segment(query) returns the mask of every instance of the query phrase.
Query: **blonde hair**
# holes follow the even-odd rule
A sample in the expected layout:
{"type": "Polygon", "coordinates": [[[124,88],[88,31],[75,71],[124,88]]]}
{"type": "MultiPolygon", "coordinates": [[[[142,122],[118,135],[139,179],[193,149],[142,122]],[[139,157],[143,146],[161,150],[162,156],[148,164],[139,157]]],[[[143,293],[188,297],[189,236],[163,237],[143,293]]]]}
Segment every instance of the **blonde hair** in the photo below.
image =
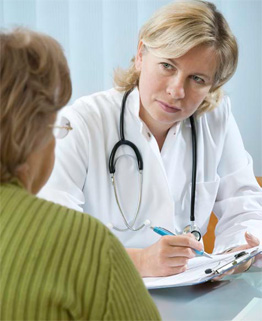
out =
{"type": "MultiPolygon", "coordinates": [[[[213,85],[209,93],[198,109],[198,114],[208,111],[216,107],[222,96],[221,86],[227,82],[232,76],[236,70],[238,59],[238,48],[236,40],[222,14],[218,12],[214,4],[208,2],[195,0],[189,1],[173,2],[159,9],[140,30],[138,43],[142,41],[146,49],[153,52],[157,56],[165,58],[179,58],[191,49],[199,45],[206,45],[214,48],[218,61],[218,66],[213,85]]],[[[126,91],[138,86],[140,73],[135,69],[135,57],[132,58],[130,67],[126,70],[116,69],[114,76],[115,87],[120,91],[126,91]]]]}
{"type": "Polygon", "coordinates": [[[0,32],[0,100],[1,104],[0,108],[0,148],[1,152],[0,169],[0,182],[9,182],[17,176],[17,171],[20,166],[24,164],[30,154],[38,148],[42,146],[51,135],[51,130],[48,130],[48,125],[53,114],[63,107],[70,99],[72,90],[69,69],[61,47],[56,40],[46,35],[24,29],[16,29],[11,32],[0,32]]]}

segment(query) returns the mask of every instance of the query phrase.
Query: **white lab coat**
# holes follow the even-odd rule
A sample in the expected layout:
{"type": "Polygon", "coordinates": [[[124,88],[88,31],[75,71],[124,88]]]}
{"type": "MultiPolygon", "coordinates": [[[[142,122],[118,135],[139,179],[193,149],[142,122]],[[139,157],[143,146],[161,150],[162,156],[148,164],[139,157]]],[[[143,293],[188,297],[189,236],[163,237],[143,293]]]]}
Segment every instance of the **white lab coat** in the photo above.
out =
{"type": "MultiPolygon", "coordinates": [[[[216,229],[216,242],[214,252],[218,253],[232,247],[246,243],[243,233],[247,230],[255,235],[262,241],[262,191],[255,179],[252,167],[252,160],[244,148],[240,134],[231,112],[229,99],[225,97],[218,108],[201,116],[196,123],[198,151],[196,203],[195,208],[196,222],[204,236],[206,231],[211,211],[214,211],[219,220],[216,229]]],[[[73,129],[66,138],[57,141],[55,166],[51,177],[39,196],[81,211],[87,212],[100,220],[105,224],[111,223],[119,228],[126,228],[116,202],[108,168],[109,156],[114,145],[119,139],[119,118],[122,98],[123,94],[112,89],[78,99],[73,105],[64,109],[62,114],[70,120],[73,129]]],[[[146,219],[150,219],[151,225],[164,227],[179,234],[189,222],[192,166],[192,145],[190,121],[186,120],[170,129],[160,153],[156,140],[139,117],[139,94],[136,88],[127,99],[125,115],[125,138],[136,144],[142,155],[144,164],[143,177],[142,202],[136,226],[140,226],[146,219]]],[[[133,220],[135,214],[139,196],[138,171],[134,154],[130,148],[124,147],[117,152],[118,157],[116,177],[120,202],[129,222],[133,220]],[[131,157],[122,156],[130,153],[131,157]]],[[[137,248],[146,247],[157,241],[160,237],[147,227],[137,232],[130,231],[124,232],[113,231],[125,246],[137,248]]]]}

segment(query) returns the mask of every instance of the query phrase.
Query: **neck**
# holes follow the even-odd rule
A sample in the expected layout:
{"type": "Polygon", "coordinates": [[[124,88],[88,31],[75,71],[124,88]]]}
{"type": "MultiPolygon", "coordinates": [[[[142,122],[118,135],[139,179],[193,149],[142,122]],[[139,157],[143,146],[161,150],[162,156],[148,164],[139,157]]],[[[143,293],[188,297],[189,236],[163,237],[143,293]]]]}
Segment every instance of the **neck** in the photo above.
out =
{"type": "Polygon", "coordinates": [[[161,151],[165,140],[168,132],[168,130],[165,132],[160,131],[156,130],[152,130],[150,127],[151,134],[152,133],[156,140],[159,147],[160,152],[161,151]]]}
{"type": "Polygon", "coordinates": [[[29,168],[28,164],[26,163],[22,164],[24,165],[19,166],[19,168],[17,170],[17,177],[27,191],[31,193],[32,191],[32,180],[30,179],[29,168]]]}
{"type": "Polygon", "coordinates": [[[144,121],[144,122],[147,126],[158,143],[159,148],[160,152],[162,148],[168,132],[171,126],[173,125],[162,123],[160,125],[159,121],[154,120],[147,112],[144,108],[140,108],[140,112],[139,113],[140,119],[144,121]]]}

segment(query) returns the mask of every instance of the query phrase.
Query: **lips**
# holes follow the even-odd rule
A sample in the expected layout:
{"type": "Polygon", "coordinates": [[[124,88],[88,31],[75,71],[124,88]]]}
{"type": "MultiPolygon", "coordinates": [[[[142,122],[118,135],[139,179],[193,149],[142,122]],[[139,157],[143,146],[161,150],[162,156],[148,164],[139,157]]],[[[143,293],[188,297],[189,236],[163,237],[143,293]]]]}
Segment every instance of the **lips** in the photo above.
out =
{"type": "Polygon", "coordinates": [[[175,113],[181,111],[181,109],[175,106],[170,105],[162,101],[158,100],[156,100],[160,107],[165,111],[171,113],[175,113]]]}

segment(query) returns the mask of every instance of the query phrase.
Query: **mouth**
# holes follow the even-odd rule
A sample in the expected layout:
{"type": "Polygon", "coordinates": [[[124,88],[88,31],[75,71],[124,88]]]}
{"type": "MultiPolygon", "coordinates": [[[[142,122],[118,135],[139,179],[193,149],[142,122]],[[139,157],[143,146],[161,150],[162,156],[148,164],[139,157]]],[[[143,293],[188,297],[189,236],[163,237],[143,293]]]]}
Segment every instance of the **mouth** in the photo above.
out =
{"type": "Polygon", "coordinates": [[[171,113],[175,113],[181,111],[181,109],[176,106],[170,105],[162,101],[158,100],[156,100],[160,107],[165,111],[171,113]]]}

